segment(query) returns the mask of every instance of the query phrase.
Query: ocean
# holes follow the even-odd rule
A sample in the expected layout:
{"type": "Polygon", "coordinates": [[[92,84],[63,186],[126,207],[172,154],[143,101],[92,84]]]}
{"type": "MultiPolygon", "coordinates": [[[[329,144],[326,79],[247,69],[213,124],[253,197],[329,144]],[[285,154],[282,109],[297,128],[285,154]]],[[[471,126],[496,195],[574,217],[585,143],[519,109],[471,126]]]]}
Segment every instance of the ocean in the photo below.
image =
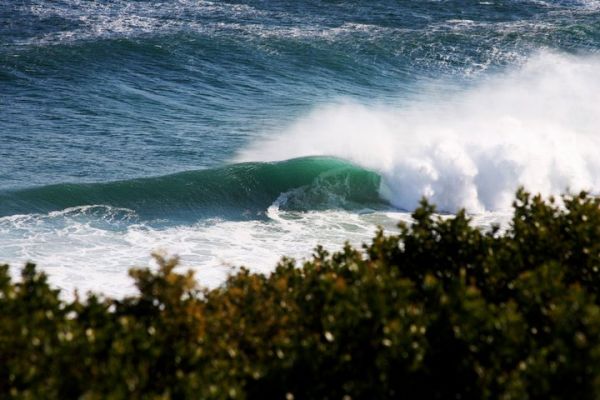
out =
{"type": "Polygon", "coordinates": [[[410,221],[410,213],[425,196],[445,215],[465,208],[479,227],[507,223],[514,194],[519,186],[549,196],[582,189],[597,193],[600,187],[600,0],[542,0],[300,1],[0,0],[0,262],[9,263],[16,277],[26,261],[35,261],[65,293],[93,291],[119,297],[134,291],[127,269],[151,264],[153,251],[181,257],[181,269],[193,269],[202,285],[214,287],[239,266],[268,273],[282,256],[306,259],[318,243],[331,250],[368,241],[379,226],[393,233],[399,221],[410,221]]]}

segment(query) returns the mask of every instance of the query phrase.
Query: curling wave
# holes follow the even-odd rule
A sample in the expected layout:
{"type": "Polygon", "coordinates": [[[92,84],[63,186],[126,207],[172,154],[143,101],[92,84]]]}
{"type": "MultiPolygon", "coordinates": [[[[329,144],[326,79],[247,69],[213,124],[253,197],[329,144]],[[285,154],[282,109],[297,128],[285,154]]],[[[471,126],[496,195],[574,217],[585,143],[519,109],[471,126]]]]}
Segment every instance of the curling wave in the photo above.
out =
{"type": "Polygon", "coordinates": [[[398,208],[413,210],[422,196],[428,197],[444,211],[453,212],[463,207],[474,213],[503,210],[509,207],[515,191],[521,185],[533,192],[559,194],[569,190],[600,191],[600,132],[598,128],[598,116],[600,112],[600,59],[596,56],[577,56],[542,52],[515,71],[489,79],[478,86],[457,94],[440,93],[438,86],[422,98],[402,107],[376,107],[350,103],[319,108],[293,125],[283,134],[267,137],[239,153],[237,161],[265,161],[312,155],[324,155],[342,158],[379,173],[382,178],[380,195],[398,208]]]}
{"type": "Polygon", "coordinates": [[[249,219],[261,217],[272,203],[278,200],[278,206],[284,209],[301,211],[318,209],[363,207],[368,204],[381,206],[382,202],[379,196],[380,177],[375,173],[339,159],[324,157],[307,157],[272,163],[244,163],[231,165],[220,168],[192,171],[158,177],[134,179],[104,183],[72,184],[61,184],[11,191],[0,192],[0,217],[18,214],[43,213],[88,205],[105,205],[134,211],[141,218],[166,218],[170,220],[221,216],[233,219],[249,219]]]}

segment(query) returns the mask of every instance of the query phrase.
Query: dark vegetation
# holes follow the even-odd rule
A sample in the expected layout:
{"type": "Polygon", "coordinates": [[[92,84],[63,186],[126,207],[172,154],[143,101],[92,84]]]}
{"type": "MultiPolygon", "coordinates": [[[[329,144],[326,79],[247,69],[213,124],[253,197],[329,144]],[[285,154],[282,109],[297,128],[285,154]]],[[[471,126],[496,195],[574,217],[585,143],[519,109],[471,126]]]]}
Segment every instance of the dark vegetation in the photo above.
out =
{"type": "Polygon", "coordinates": [[[472,227],[464,212],[445,220],[434,216],[434,208],[425,202],[414,213],[414,224],[400,227],[399,235],[378,234],[362,251],[349,246],[332,255],[317,247],[313,258],[299,267],[285,258],[268,277],[241,269],[216,290],[199,289],[191,273],[175,273],[176,260],[159,259],[160,270],[136,269],[130,271],[140,293],[117,301],[93,294],[66,302],[48,284],[45,275],[29,264],[23,269],[20,281],[12,283],[6,266],[0,268],[0,398],[47,399],[217,399],[234,398],[269,399],[381,399],[385,398],[460,399],[600,399],[600,200],[584,194],[564,198],[564,205],[520,192],[516,198],[512,223],[506,231],[493,229],[487,233],[472,227]]]}

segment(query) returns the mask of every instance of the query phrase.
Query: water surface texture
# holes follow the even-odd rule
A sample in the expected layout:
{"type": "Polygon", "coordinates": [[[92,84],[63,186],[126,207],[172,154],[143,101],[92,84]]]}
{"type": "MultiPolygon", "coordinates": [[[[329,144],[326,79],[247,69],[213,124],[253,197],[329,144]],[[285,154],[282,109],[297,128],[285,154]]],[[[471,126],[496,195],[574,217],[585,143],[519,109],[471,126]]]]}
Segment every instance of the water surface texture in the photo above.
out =
{"type": "Polygon", "coordinates": [[[547,194],[583,189],[598,192],[600,179],[600,1],[243,1],[168,1],[0,0],[0,262],[10,262],[15,272],[27,259],[38,262],[58,287],[121,294],[131,291],[126,269],[148,262],[153,249],[181,255],[185,267],[195,268],[202,283],[216,286],[235,264],[267,272],[282,254],[304,258],[318,242],[334,250],[348,240],[354,244],[369,239],[378,224],[392,230],[399,220],[406,220],[422,196],[428,196],[444,213],[466,208],[480,225],[505,221],[515,189],[520,185],[547,194]]]}

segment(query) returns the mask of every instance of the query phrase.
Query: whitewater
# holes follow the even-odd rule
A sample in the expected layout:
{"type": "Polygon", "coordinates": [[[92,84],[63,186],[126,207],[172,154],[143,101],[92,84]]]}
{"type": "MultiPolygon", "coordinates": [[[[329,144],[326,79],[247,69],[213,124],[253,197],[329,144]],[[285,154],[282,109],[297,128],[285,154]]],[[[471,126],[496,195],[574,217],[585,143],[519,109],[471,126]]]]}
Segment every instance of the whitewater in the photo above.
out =
{"type": "Polygon", "coordinates": [[[518,187],[548,195],[584,190],[597,194],[600,187],[600,3],[593,1],[422,2],[336,3],[174,1],[170,3],[120,0],[104,4],[73,0],[12,2],[0,1],[0,183],[0,262],[8,262],[15,277],[26,260],[36,262],[65,293],[92,291],[118,296],[133,292],[128,267],[153,264],[151,254],[156,251],[181,257],[181,268],[192,268],[203,285],[214,287],[239,266],[268,273],[282,256],[306,259],[318,243],[333,251],[347,242],[357,245],[369,240],[378,227],[393,231],[425,197],[445,215],[465,208],[477,226],[505,225],[510,217],[512,200],[518,187]]]}
{"type": "Polygon", "coordinates": [[[318,108],[294,124],[283,134],[261,140],[240,152],[237,161],[258,160],[269,161],[316,155],[333,156],[348,160],[382,175],[381,195],[397,208],[408,210],[415,208],[423,195],[444,211],[453,212],[463,208],[472,213],[507,210],[519,185],[546,195],[558,195],[567,191],[596,191],[600,186],[600,127],[598,120],[600,109],[600,60],[597,56],[581,57],[542,52],[535,55],[515,71],[489,78],[486,82],[464,92],[447,96],[433,88],[423,87],[422,99],[397,107],[387,105],[367,106],[354,102],[318,108]]]}

